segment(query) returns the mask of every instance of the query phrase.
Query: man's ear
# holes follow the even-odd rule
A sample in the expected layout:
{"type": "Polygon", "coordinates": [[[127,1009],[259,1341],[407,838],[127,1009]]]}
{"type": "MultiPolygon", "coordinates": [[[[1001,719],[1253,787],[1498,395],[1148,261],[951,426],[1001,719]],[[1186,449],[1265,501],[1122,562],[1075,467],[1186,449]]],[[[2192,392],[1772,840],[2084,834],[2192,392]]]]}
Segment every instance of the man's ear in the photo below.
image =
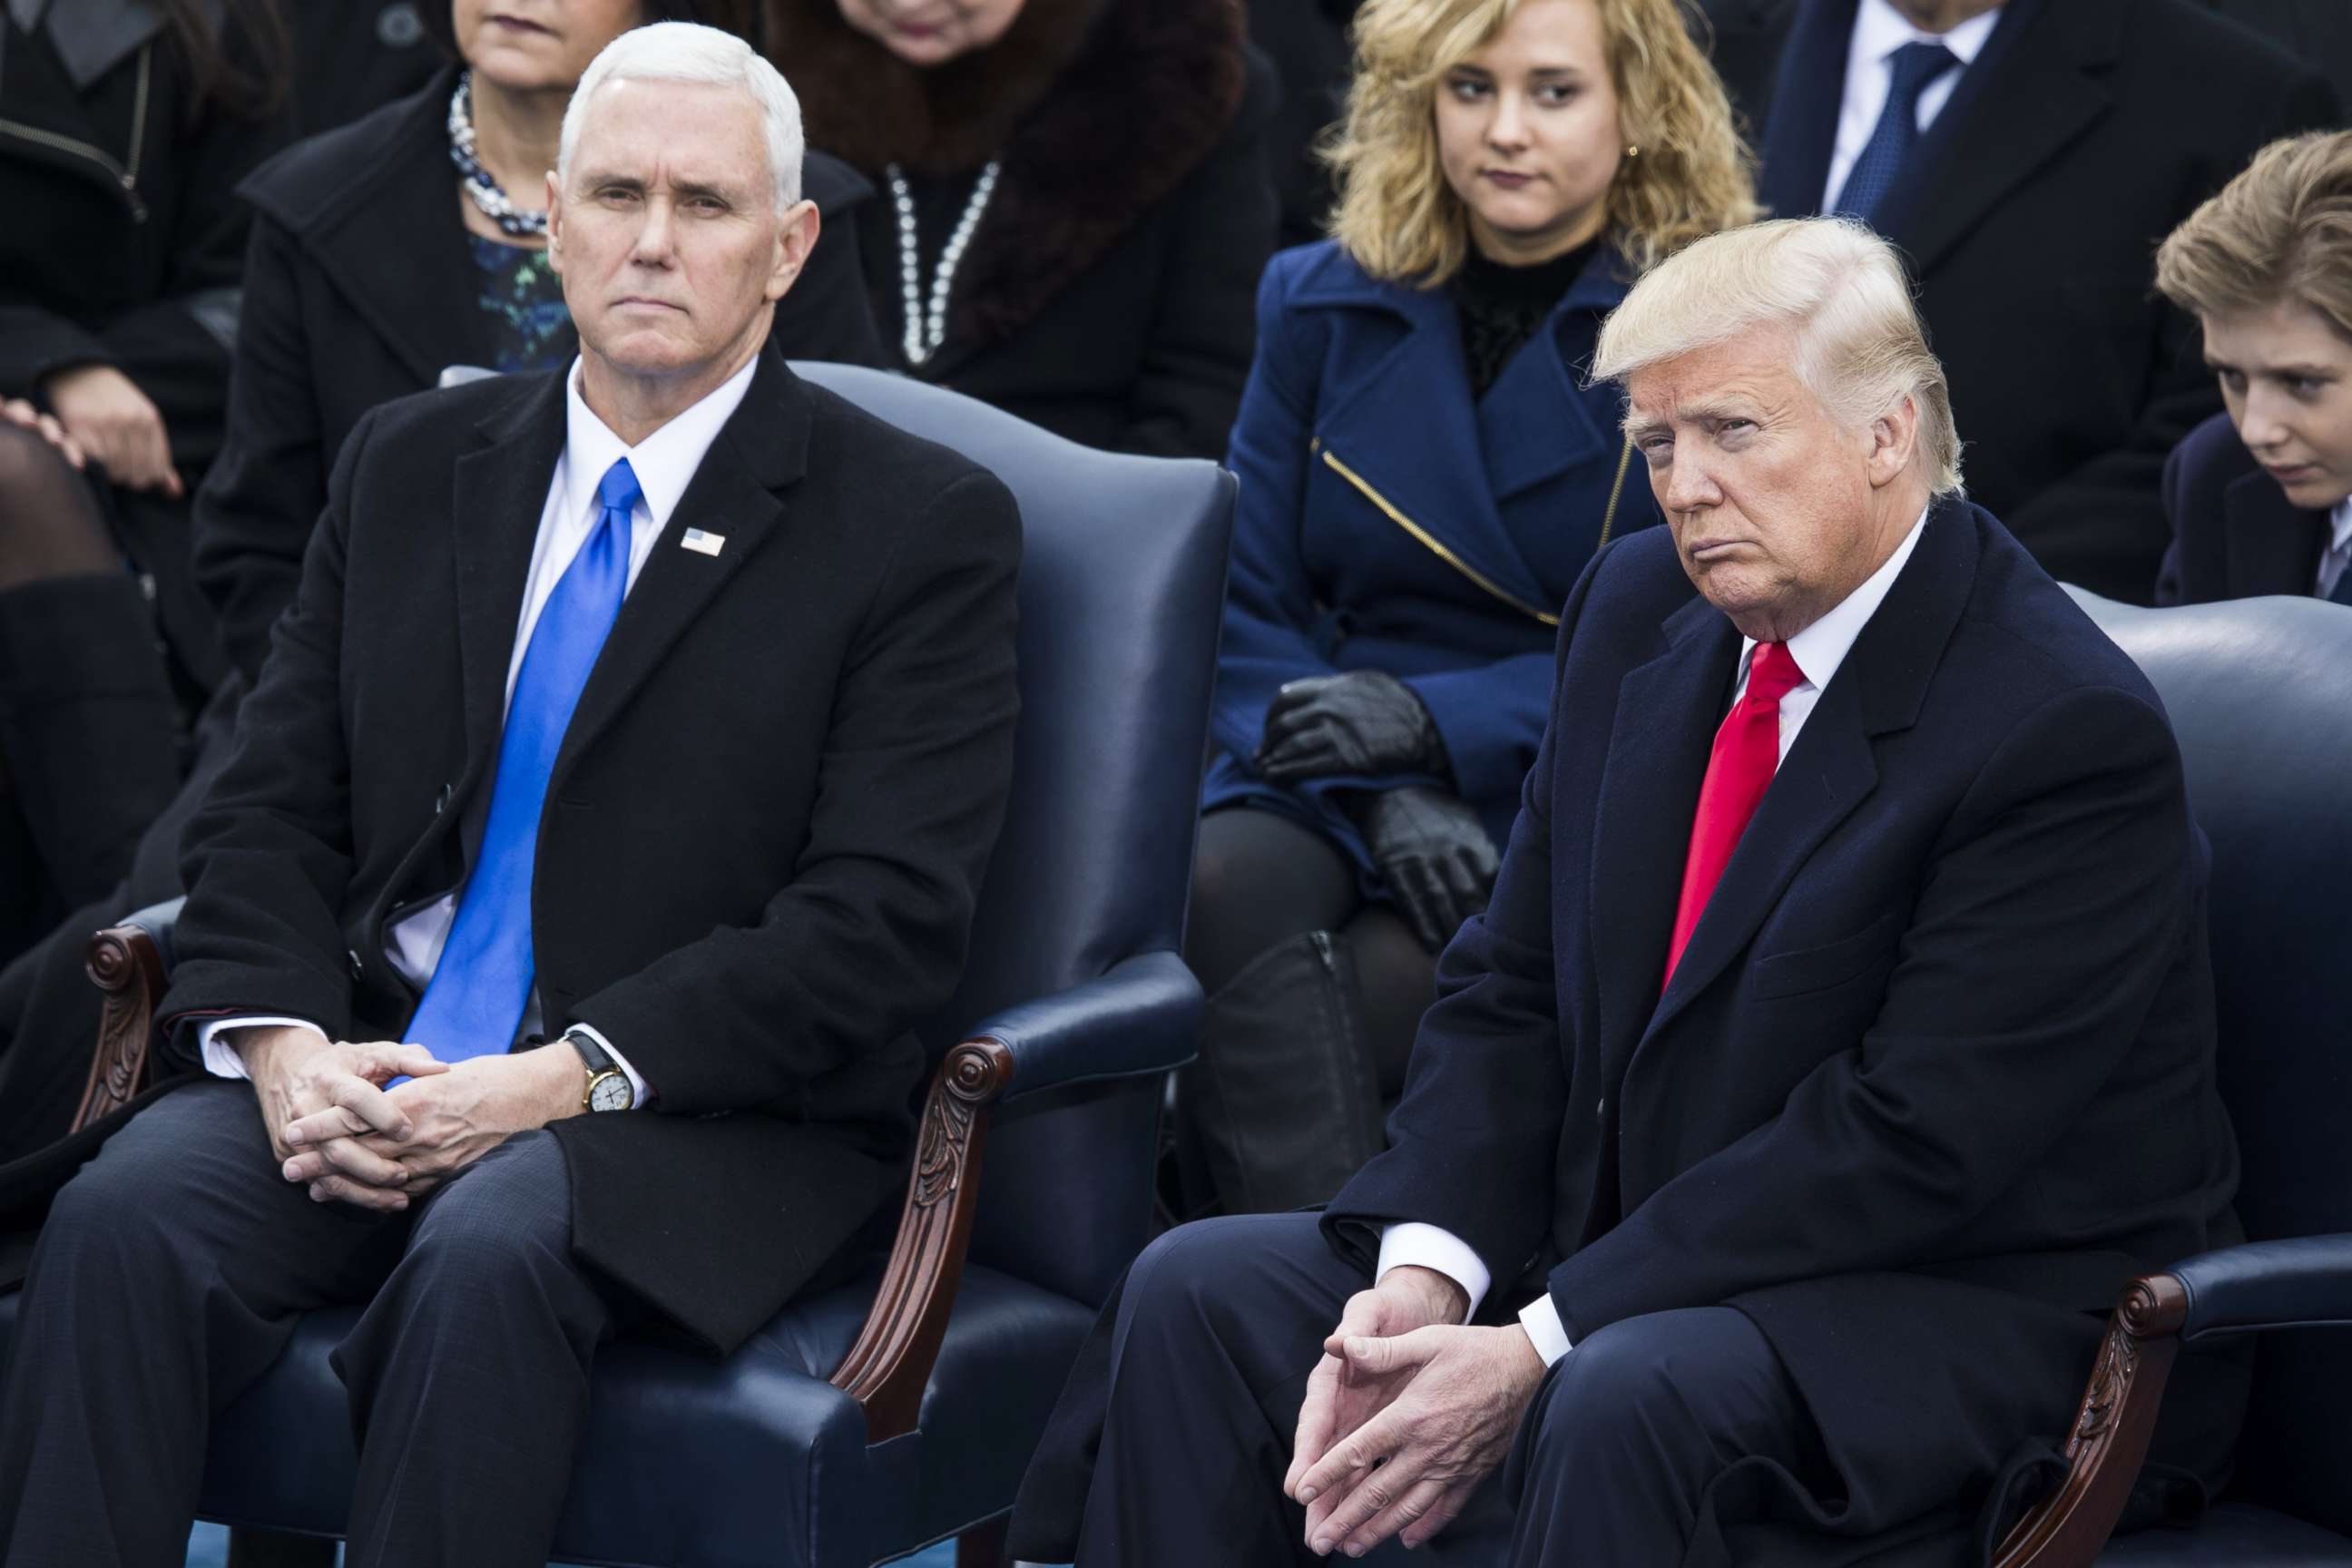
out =
{"type": "Polygon", "coordinates": [[[763,294],[771,304],[782,299],[800,275],[819,237],[822,217],[814,203],[803,198],[786,210],[778,220],[773,262],[763,294]]]}
{"type": "Polygon", "coordinates": [[[548,216],[548,258],[551,268],[559,274],[562,270],[561,252],[562,205],[560,199],[560,187],[555,172],[551,170],[544,176],[547,201],[546,209],[548,216]]]}
{"type": "Polygon", "coordinates": [[[1908,395],[1873,420],[1869,429],[1871,448],[1868,458],[1869,480],[1874,489],[1888,486],[1911,468],[1919,447],[1919,414],[1916,398],[1908,395]]]}

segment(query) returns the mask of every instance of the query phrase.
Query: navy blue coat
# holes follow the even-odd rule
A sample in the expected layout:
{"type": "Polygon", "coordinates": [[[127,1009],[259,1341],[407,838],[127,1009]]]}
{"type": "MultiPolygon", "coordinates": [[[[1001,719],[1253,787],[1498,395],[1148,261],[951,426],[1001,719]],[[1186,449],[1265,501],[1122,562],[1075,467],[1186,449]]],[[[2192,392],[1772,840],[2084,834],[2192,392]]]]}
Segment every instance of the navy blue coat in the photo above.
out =
{"type": "Polygon", "coordinates": [[[2315,590],[2319,563],[2329,536],[2328,513],[2296,507],[2242,444],[2226,415],[2217,415],[2197,426],[2169,455],[2163,472],[2163,500],[2171,533],[2155,593],[2160,606],[2272,595],[2311,595],[2315,590]]]}
{"type": "Polygon", "coordinates": [[[1207,778],[1206,807],[1246,801],[1307,817],[1364,865],[1362,843],[1329,793],[1433,781],[1411,777],[1318,780],[1294,791],[1276,788],[1249,772],[1270,700],[1286,681],[1360,668],[1401,677],[1426,703],[1444,738],[1459,795],[1480,807],[1499,847],[1549,711],[1555,612],[1601,541],[1613,488],[1621,486],[1611,537],[1658,519],[1644,477],[1623,462],[1616,388],[1581,384],[1601,321],[1624,296],[1622,264],[1604,247],[1482,399],[1473,399],[1454,294],[1373,279],[1331,241],[1277,254],[1260,282],[1256,353],[1228,458],[1242,481],[1213,730],[1221,755],[1207,778]]]}
{"type": "MultiPolygon", "coordinates": [[[[1499,1319],[1547,1289],[1575,1342],[1633,1316],[1729,1303],[1766,1331],[1817,1420],[1843,1500],[1792,1499],[1775,1516],[1865,1536],[1966,1500],[1954,1526],[2067,1427],[2105,1310],[2128,1276],[2234,1239],[2235,1146],[2217,1093],[2201,854],[2168,721],[2143,676],[1986,511],[1957,500],[1937,505],[1912,556],[1815,706],[1725,872],[1669,984],[1660,985],[1696,800],[1741,650],[1737,628],[1693,590],[1663,530],[1602,553],[1570,599],[1560,636],[1557,703],[1487,910],[1467,921],[1443,956],[1391,1142],[1329,1205],[1325,1229],[1370,1265],[1381,1225],[1422,1220],[1460,1235],[1492,1269],[1499,1319]]],[[[2233,1433],[2242,1383],[2187,1357],[2168,1397],[2159,1458],[2210,1479],[2233,1433]]],[[[1743,1553],[1759,1563],[1810,1561],[1805,1529],[1786,1552],[1743,1553]]]]}

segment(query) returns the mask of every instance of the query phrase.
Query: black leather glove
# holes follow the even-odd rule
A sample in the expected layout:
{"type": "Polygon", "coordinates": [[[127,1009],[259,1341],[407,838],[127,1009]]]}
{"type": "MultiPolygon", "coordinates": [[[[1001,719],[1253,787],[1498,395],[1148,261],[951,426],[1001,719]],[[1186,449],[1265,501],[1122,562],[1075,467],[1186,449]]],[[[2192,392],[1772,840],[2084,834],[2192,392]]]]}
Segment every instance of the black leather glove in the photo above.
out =
{"type": "Polygon", "coordinates": [[[1360,670],[1340,675],[1297,679],[1283,686],[1269,707],[1255,766],[1261,776],[1278,784],[1338,774],[1377,775],[1419,773],[1452,777],[1437,726],[1418,695],[1395,678],[1378,671],[1360,670]]]}
{"type": "Polygon", "coordinates": [[[1421,785],[1356,796],[1349,808],[1388,889],[1423,944],[1433,952],[1442,949],[1465,920],[1486,908],[1499,868],[1499,857],[1475,808],[1451,795],[1421,785]]]}

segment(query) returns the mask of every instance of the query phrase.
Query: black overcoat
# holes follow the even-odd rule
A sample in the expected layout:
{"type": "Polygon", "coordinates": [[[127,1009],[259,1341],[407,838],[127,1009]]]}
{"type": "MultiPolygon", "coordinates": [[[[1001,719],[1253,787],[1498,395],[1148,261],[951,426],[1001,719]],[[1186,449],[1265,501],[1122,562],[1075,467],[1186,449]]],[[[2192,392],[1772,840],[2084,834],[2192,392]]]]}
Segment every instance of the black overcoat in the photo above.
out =
{"type": "MultiPolygon", "coordinates": [[[[2323,78],[2256,37],[2180,0],[2010,0],[1993,34],[1916,148],[1917,165],[1877,224],[1907,254],[1934,347],[1948,375],[1970,495],[2000,517],[2053,575],[2128,603],[2148,603],[2167,535],[2158,489],[2161,466],[2173,445],[2221,404],[2196,348],[2194,323],[2152,290],[2154,247],[2273,138],[2338,123],[2336,95],[2323,78]]],[[[1761,200],[1782,217],[1820,211],[1841,101],[1855,0],[1705,0],[1718,71],[1759,136],[1761,200]]]]}
{"type": "Polygon", "coordinates": [[[2196,428],[2168,458],[2163,474],[2163,500],[2171,535],[2155,592],[2158,605],[2191,604],[2269,595],[2309,596],[2315,591],[2319,563],[2331,532],[2328,512],[2297,508],[2242,444],[2226,415],[2217,415],[2196,428]]]}
{"type": "MultiPolygon", "coordinates": [[[[532,896],[537,998],[550,1032],[584,1019],[620,1047],[656,1090],[651,1110],[572,1118],[554,1126],[571,1172],[575,1252],[710,1349],[730,1350],[775,1310],[898,1191],[925,1058],[912,1026],[948,997],[960,971],[977,888],[1008,794],[1013,748],[1018,514],[994,477],[795,379],[771,348],[631,589],[574,711],[548,789],[532,896]],[[688,527],[725,538],[716,555],[679,547],[688,527]]],[[[339,461],[298,595],[240,719],[236,751],[186,834],[184,907],[165,1013],[171,1064],[194,1068],[192,1016],[257,1010],[312,1019],[335,1038],[398,1038],[419,997],[384,958],[389,916],[463,881],[499,747],[503,687],[538,522],[566,428],[562,377],[547,372],[402,399],[363,416],[339,461]]]]}
{"type": "MultiPolygon", "coordinates": [[[[1383,1224],[1426,1221],[1461,1236],[1491,1268],[1503,1312],[1548,1289],[1571,1341],[1634,1315],[1729,1303],[1766,1331],[1819,1426],[1843,1495],[1805,1497],[1785,1471],[1746,1480],[1784,1492],[1775,1514],[1851,1542],[1929,1516],[2013,1513],[2021,1483],[2073,1413],[2104,1314],[2127,1277],[2234,1239],[2235,1145],[2217,1093],[2201,854],[2168,721],[2141,674],[1983,510],[1944,502],[1796,738],[1664,991],[1660,986],[1696,797],[1742,647],[1737,628],[1693,590],[1664,530],[1639,531],[1601,554],[1564,611],[1556,705],[1489,907],[1447,949],[1384,1152],[1332,1201],[1325,1230],[1370,1264],[1383,1224]]],[[[2233,1367],[2193,1366],[2175,1386],[2158,1475],[2213,1479],[2231,1436],[2243,1389],[2233,1367]]]]}
{"type": "MultiPolygon", "coordinates": [[[[240,187],[256,212],[231,398],[231,438],[197,502],[194,540],[196,578],[219,616],[231,663],[250,680],[267,650],[269,626],[292,596],[304,549],[325,499],[328,468],[362,415],[382,402],[431,387],[449,364],[488,365],[493,353],[491,328],[476,302],[482,285],[467,247],[445,126],[456,70],[450,67],[418,91],[346,126],[287,149],[240,187]]],[[[879,364],[882,353],[866,301],[852,211],[873,194],[864,180],[837,161],[812,153],[804,162],[804,187],[826,224],[808,267],[779,306],[772,341],[785,356],[879,364]]]]}
{"type": "MultiPolygon", "coordinates": [[[[987,160],[1001,159],[1002,175],[953,277],[942,344],[919,366],[903,358],[903,279],[898,214],[887,198],[858,209],[862,262],[890,363],[1093,447],[1222,459],[1251,363],[1257,281],[1273,247],[1278,212],[1264,146],[1280,94],[1267,61],[1246,45],[1239,0],[1087,0],[1087,24],[1076,50],[1003,138],[942,169],[921,166],[956,135],[946,129],[913,166],[956,187],[955,213],[987,160]]],[[[771,50],[802,94],[812,134],[881,185],[900,126],[876,122],[899,110],[899,98],[872,86],[876,76],[904,71],[880,46],[842,22],[836,0],[790,0],[771,50]]],[[[920,240],[926,290],[944,239],[937,222],[920,240]]],[[[1024,62],[972,56],[967,69],[1011,77],[1024,62]]],[[[935,124],[956,119],[947,103],[929,102],[935,124]]],[[[1033,0],[1028,12],[1072,9],[1033,0]]]]}

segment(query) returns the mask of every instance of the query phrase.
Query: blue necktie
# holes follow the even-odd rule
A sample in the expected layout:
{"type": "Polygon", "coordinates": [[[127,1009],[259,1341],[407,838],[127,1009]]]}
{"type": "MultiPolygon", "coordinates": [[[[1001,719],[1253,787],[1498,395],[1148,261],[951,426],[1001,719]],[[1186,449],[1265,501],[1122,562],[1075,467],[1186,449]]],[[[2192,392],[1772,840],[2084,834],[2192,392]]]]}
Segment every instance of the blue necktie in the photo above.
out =
{"type": "Polygon", "coordinates": [[[1895,184],[1918,135],[1918,99],[1928,85],[1961,62],[1943,44],[1916,41],[1903,46],[1893,54],[1890,87],[1883,112],[1841,188],[1832,213],[1869,220],[1895,184]]]}
{"type": "Polygon", "coordinates": [[[2329,602],[2352,607],[2352,563],[2347,563],[2338,577],[2332,592],[2328,596],[2329,602]]]}
{"type": "Polygon", "coordinates": [[[530,904],[537,837],[545,794],[564,732],[625,593],[631,539],[631,510],[642,492],[625,458],[614,463],[599,483],[600,517],[545,604],[534,628],[508,706],[486,832],[437,965],[405,1035],[447,1062],[509,1050],[527,1009],[535,968],[530,904]]]}

